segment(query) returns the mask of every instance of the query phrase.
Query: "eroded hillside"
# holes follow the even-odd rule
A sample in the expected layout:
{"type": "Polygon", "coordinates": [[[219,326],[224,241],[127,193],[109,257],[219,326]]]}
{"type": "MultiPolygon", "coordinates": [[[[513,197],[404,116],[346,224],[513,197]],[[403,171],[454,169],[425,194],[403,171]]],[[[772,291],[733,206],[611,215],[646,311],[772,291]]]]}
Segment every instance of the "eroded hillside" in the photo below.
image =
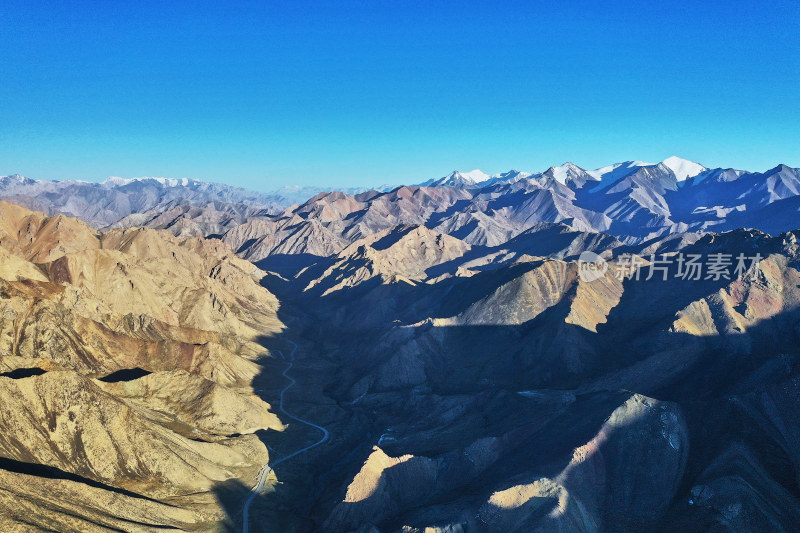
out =
{"type": "Polygon", "coordinates": [[[4,406],[0,415],[0,523],[4,531],[33,529],[67,531],[151,529],[216,530],[228,516],[215,491],[220,484],[235,481],[249,487],[270,455],[258,432],[284,430],[284,424],[252,388],[253,379],[263,371],[257,360],[271,355],[262,344],[282,331],[277,299],[259,284],[265,273],[235,256],[219,240],[179,239],[167,232],[147,229],[121,229],[101,233],[79,221],[62,216],[51,217],[0,201],[0,399],[4,406]]]}
{"type": "MultiPolygon", "coordinates": [[[[223,241],[154,229],[120,228],[99,232],[73,218],[49,216],[1,203],[0,265],[0,396],[8,407],[0,415],[0,501],[5,528],[70,530],[240,530],[247,501],[249,531],[463,532],[528,531],[794,531],[800,522],[800,428],[800,249],[797,231],[771,236],[753,229],[706,235],[679,233],[626,244],[610,234],[582,231],[565,224],[541,223],[496,244],[461,239],[419,223],[392,224],[407,204],[402,198],[361,230],[355,220],[370,215],[344,194],[334,201],[324,195],[307,205],[328,227],[298,216],[293,227],[254,218],[226,235],[251,245],[257,232],[268,231],[261,243],[285,257],[280,274],[266,272],[233,253],[223,241]],[[718,255],[758,257],[737,275],[686,277],[681,260],[718,255]],[[578,258],[587,251],[608,262],[589,278],[578,258]],[[340,219],[353,223],[346,239],[327,240],[340,219]],[[638,275],[624,267],[624,259],[637,261],[638,275]]],[[[459,193],[446,189],[441,193],[457,203],[459,193]]]]}
{"type": "MultiPolygon", "coordinates": [[[[340,440],[318,451],[306,489],[297,488],[305,503],[292,509],[306,519],[290,522],[309,531],[647,531],[660,530],[793,531],[799,522],[800,474],[796,461],[800,322],[800,258],[796,232],[773,237],[754,230],[647,241],[635,249],[606,236],[547,226],[496,247],[470,245],[425,228],[400,226],[358,240],[322,264],[298,270],[289,280],[270,282],[275,290],[298,301],[309,315],[305,329],[295,331],[338,369],[327,381],[326,393],[349,416],[310,408],[340,440]],[[680,278],[674,262],[666,274],[649,277],[649,254],[657,251],[671,257],[723,253],[761,258],[744,276],[680,278]],[[593,279],[583,278],[575,258],[583,249],[601,253],[610,261],[608,270],[593,279]],[[640,276],[623,276],[613,258],[632,253],[641,260],[640,276]],[[543,249],[549,256],[529,255],[543,249]]],[[[315,361],[306,359],[305,377],[315,373],[315,361]]]]}

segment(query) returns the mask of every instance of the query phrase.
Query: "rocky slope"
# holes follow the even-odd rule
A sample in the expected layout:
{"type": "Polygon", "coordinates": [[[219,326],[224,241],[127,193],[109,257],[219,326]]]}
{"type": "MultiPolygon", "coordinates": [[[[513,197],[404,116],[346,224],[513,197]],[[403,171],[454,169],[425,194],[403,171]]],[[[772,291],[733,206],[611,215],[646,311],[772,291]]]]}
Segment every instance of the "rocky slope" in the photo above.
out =
{"type": "MultiPolygon", "coordinates": [[[[101,183],[68,180],[62,181],[35,180],[18,175],[0,177],[0,198],[53,215],[62,214],[80,218],[101,229],[131,215],[137,215],[153,211],[165,211],[176,204],[202,207],[211,202],[216,202],[220,205],[227,204],[227,209],[233,211],[254,208],[278,211],[290,205],[282,196],[259,193],[235,187],[189,179],[149,178],[131,179],[111,178],[101,183]]],[[[140,225],[147,220],[135,217],[128,222],[132,225],[140,225]]]]}
{"type": "Polygon", "coordinates": [[[196,207],[176,201],[167,210],[135,214],[104,232],[76,220],[0,203],[0,394],[10,407],[0,418],[0,504],[6,528],[138,530],[156,526],[183,530],[234,529],[241,523],[241,506],[261,464],[271,462],[264,492],[252,498],[250,531],[452,531],[795,531],[800,525],[800,428],[800,233],[793,229],[797,171],[783,166],[761,174],[703,167],[672,158],[654,166],[635,161],[589,172],[569,163],[537,174],[457,175],[424,186],[358,193],[324,193],[275,215],[223,202],[196,207]],[[689,258],[700,258],[704,270],[695,279],[687,271],[689,258]],[[42,478],[70,496],[68,500],[43,492],[42,478]],[[713,262],[728,261],[726,275],[713,275],[713,262]],[[751,229],[720,230],[764,223],[774,234],[751,229]],[[588,251],[595,262],[590,270],[581,259],[588,251]]]}
{"type": "Polygon", "coordinates": [[[132,180],[110,179],[101,184],[78,182],[43,182],[10,175],[0,179],[0,197],[54,214],[63,213],[80,217],[100,227],[144,226],[168,230],[178,236],[220,236],[239,256],[254,261],[268,260],[268,267],[297,269],[338,253],[361,238],[401,225],[422,225],[434,231],[456,237],[471,245],[498,246],[541,224],[563,224],[578,232],[604,232],[631,246],[670,234],[699,233],[749,227],[776,233],[794,229],[797,199],[800,194],[800,170],[780,165],[763,173],[721,168],[711,169],[673,156],[655,165],[632,160],[589,171],[569,163],[539,172],[511,171],[494,175],[454,172],[444,178],[425,181],[422,186],[405,186],[366,191],[321,192],[308,199],[297,196],[301,191],[314,192],[314,188],[298,188],[288,196],[261,194],[197,181],[147,178],[132,180]]]}
{"type": "Polygon", "coordinates": [[[82,222],[60,215],[53,217],[3,202],[0,206],[0,393],[4,407],[0,416],[0,508],[4,530],[84,531],[111,528],[134,530],[165,526],[185,530],[212,530],[226,516],[215,495],[217,486],[237,480],[248,486],[269,455],[257,431],[283,431],[284,425],[268,404],[253,394],[252,380],[264,370],[255,360],[270,356],[262,341],[281,332],[277,299],[259,284],[265,273],[235,256],[219,240],[179,239],[167,232],[147,229],[121,229],[100,233],[82,222]]]}
{"type": "Polygon", "coordinates": [[[544,172],[490,177],[480,182],[461,179],[434,180],[421,187],[402,187],[386,192],[373,191],[356,195],[337,192],[317,195],[303,204],[247,222],[225,233],[223,240],[240,255],[255,261],[268,260],[265,264],[283,266],[287,255],[307,260],[294,263],[303,266],[314,260],[338,253],[361,238],[400,225],[423,225],[431,230],[458,238],[471,245],[496,247],[544,224],[564,224],[575,232],[607,233],[629,246],[674,234],[699,233],[747,227],[779,232],[795,229],[794,207],[800,187],[800,170],[781,165],[761,174],[727,169],[709,169],[693,163],[672,158],[656,165],[625,163],[594,171],[586,171],[572,164],[551,168],[544,172]]]}
{"type": "Polygon", "coordinates": [[[338,448],[319,452],[325,467],[313,479],[314,490],[298,513],[313,516],[305,530],[342,531],[667,531],[671,530],[792,531],[800,524],[800,470],[795,459],[798,429],[793,414],[800,405],[798,340],[800,336],[800,250],[797,232],[773,237],[753,230],[646,242],[637,250],[603,234],[579,234],[557,226],[542,227],[542,243],[530,235],[519,241],[516,251],[454,243],[419,227],[402,226],[355,242],[324,268],[309,268],[288,282],[276,282],[276,289],[296,296],[313,319],[302,334],[318,343],[338,368],[326,391],[358,424],[338,418],[328,427],[342,436],[338,448]],[[762,255],[758,267],[742,277],[683,279],[678,274],[677,254],[709,256],[718,253],[762,255]],[[552,241],[565,245],[555,255],[572,259],[588,248],[609,259],[609,270],[592,280],[582,279],[577,261],[533,256],[521,250],[553,250],[552,241]],[[625,278],[617,259],[630,252],[669,254],[674,260],[665,279],[643,259],[639,277],[625,278]],[[404,251],[404,239],[412,239],[414,252],[404,251]]]}
{"type": "Polygon", "coordinates": [[[476,245],[497,246],[540,223],[563,223],[578,231],[606,232],[629,244],[674,233],[717,231],[749,226],[774,233],[794,229],[793,203],[800,193],[800,171],[781,164],[763,173],[721,168],[712,169],[673,156],[655,165],[632,160],[589,171],[569,163],[539,172],[512,171],[490,175],[477,171],[466,173],[454,172],[444,178],[425,181],[422,186],[381,187],[371,191],[321,192],[313,188],[284,189],[273,194],[254,193],[232,187],[183,179],[147,178],[128,180],[112,178],[103,183],[34,181],[17,175],[0,178],[0,197],[53,214],[60,213],[77,216],[99,227],[145,226],[169,230],[178,236],[225,235],[225,242],[244,257],[258,261],[273,255],[304,254],[328,257],[363,237],[399,225],[421,225],[476,245]]]}

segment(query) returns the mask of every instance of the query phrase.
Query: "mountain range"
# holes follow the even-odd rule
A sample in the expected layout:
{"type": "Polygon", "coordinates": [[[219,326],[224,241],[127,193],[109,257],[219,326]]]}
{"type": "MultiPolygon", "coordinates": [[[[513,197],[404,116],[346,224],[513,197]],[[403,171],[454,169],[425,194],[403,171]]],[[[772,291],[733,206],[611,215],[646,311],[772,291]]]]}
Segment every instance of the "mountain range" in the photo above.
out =
{"type": "Polygon", "coordinates": [[[588,171],[569,163],[536,173],[513,171],[489,175],[477,170],[463,173],[456,171],[442,178],[429,180],[418,186],[384,187],[380,190],[319,192],[313,188],[298,187],[268,194],[196,181],[147,178],[132,180],[112,178],[102,183],[36,181],[18,176],[0,177],[0,197],[45,212],[77,216],[98,227],[146,226],[172,229],[176,234],[221,235],[231,232],[228,239],[237,251],[257,260],[289,248],[306,254],[305,248],[340,249],[358,237],[400,224],[421,224],[477,245],[497,245],[542,222],[563,223],[579,231],[606,232],[629,244],[675,233],[722,231],[743,226],[776,233],[792,229],[800,203],[800,170],[780,165],[763,173],[721,168],[712,169],[673,156],[657,164],[630,161],[588,171]],[[293,240],[306,234],[310,237],[295,247],[293,240]]]}
{"type": "Polygon", "coordinates": [[[800,521],[800,171],[783,165],[761,172],[709,168],[673,157],[658,164],[630,161],[588,171],[569,163],[540,172],[458,172],[417,185],[333,192],[294,187],[276,196],[190,180],[112,178],[103,183],[41,182],[17,176],[1,177],[0,237],[0,531],[265,531],[381,533],[727,531],[797,532],[800,521]],[[730,262],[725,275],[686,276],[686,257],[730,262]],[[586,256],[602,267],[586,277],[586,256]],[[747,268],[735,273],[736,257],[748,258],[747,268]]]}
{"type": "MultiPolygon", "coordinates": [[[[148,177],[131,179],[111,177],[100,183],[76,180],[56,181],[32,179],[17,174],[0,177],[0,197],[45,212],[54,214],[59,213],[79,217],[98,227],[104,227],[116,222],[125,216],[139,214],[151,210],[160,212],[176,205],[189,206],[203,206],[210,202],[229,204],[234,212],[245,210],[249,213],[276,212],[324,191],[321,187],[297,186],[285,186],[268,193],[255,192],[232,186],[184,178],[162,178],[148,177]]],[[[363,188],[344,188],[345,191],[355,194],[367,190],[363,188]]]]}

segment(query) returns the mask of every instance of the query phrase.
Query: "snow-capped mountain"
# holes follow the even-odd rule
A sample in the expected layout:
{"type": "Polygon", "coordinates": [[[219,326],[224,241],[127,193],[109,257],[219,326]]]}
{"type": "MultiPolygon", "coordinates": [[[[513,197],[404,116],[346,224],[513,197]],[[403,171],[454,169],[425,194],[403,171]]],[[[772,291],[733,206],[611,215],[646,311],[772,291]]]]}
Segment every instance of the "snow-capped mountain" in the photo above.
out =
{"type": "Polygon", "coordinates": [[[491,176],[478,169],[467,172],[454,171],[444,177],[431,179],[419,185],[422,186],[452,187],[461,188],[472,188],[491,179],[491,176]]]}
{"type": "Polygon", "coordinates": [[[606,188],[618,180],[636,171],[639,167],[652,166],[652,164],[639,161],[627,161],[610,165],[591,171],[586,172],[600,182],[595,188],[595,190],[606,188]]]}
{"type": "Polygon", "coordinates": [[[35,180],[18,175],[0,177],[0,197],[36,210],[51,214],[61,213],[82,218],[94,226],[102,228],[132,214],[171,208],[177,203],[184,205],[204,205],[210,202],[220,202],[273,212],[277,212],[290,205],[275,195],[256,192],[232,186],[184,178],[129,178],[111,177],[100,183],[73,180],[61,181],[35,180]]]}
{"type": "Polygon", "coordinates": [[[0,177],[0,190],[6,190],[15,187],[24,186],[28,186],[32,185],[36,183],[36,181],[17,174],[12,175],[0,177]]]}
{"type": "Polygon", "coordinates": [[[115,176],[111,176],[101,183],[110,187],[120,187],[132,184],[133,183],[145,183],[149,182],[156,183],[165,187],[186,187],[192,185],[201,185],[203,182],[196,180],[185,178],[146,177],[124,178],[115,176]]]}
{"type": "Polygon", "coordinates": [[[655,164],[631,160],[587,171],[572,162],[550,167],[542,172],[510,171],[492,174],[477,170],[466,172],[454,171],[444,177],[428,180],[420,187],[354,188],[330,192],[318,187],[288,186],[268,194],[189,179],[157,178],[110,178],[103,183],[36,181],[17,175],[0,177],[0,197],[41,211],[78,216],[99,227],[157,219],[163,227],[189,227],[176,221],[191,215],[193,233],[209,227],[223,228],[253,218],[286,217],[292,225],[285,230],[301,237],[306,230],[326,235],[337,242],[350,237],[337,234],[342,228],[356,236],[390,223],[429,224],[432,229],[461,238],[472,244],[500,243],[539,223],[564,223],[579,231],[608,232],[627,244],[671,233],[715,231],[736,227],[760,227],[761,221],[769,221],[769,229],[795,229],[799,225],[795,203],[800,201],[800,170],[781,165],[761,173],[724,168],[712,168],[673,156],[655,164]],[[346,207],[353,219],[333,228],[328,218],[346,207]],[[296,225],[298,220],[315,221],[313,227],[303,229],[296,225]],[[201,211],[214,202],[212,212],[201,211]],[[398,212],[396,221],[386,214],[398,212]],[[163,221],[175,216],[175,224],[163,221]],[[359,227],[360,217],[369,216],[359,227]]]}
{"type": "Polygon", "coordinates": [[[588,182],[599,182],[594,188],[602,189],[642,167],[654,167],[660,165],[662,172],[671,172],[678,183],[705,173],[710,170],[700,164],[674,156],[672,156],[656,164],[639,161],[628,161],[616,163],[593,170],[586,170],[573,163],[569,162],[538,172],[525,172],[514,170],[501,173],[490,174],[478,169],[467,172],[455,171],[441,178],[432,178],[417,185],[422,186],[449,187],[471,189],[502,182],[512,182],[530,178],[544,182],[549,179],[562,185],[583,185],[588,182]]]}
{"type": "Polygon", "coordinates": [[[683,181],[690,177],[694,177],[706,171],[706,167],[697,163],[680,158],[676,156],[672,156],[659,163],[662,165],[672,171],[678,181],[683,181]]]}
{"type": "Polygon", "coordinates": [[[491,179],[486,184],[490,184],[495,182],[512,183],[529,178],[538,176],[538,174],[527,172],[520,171],[512,169],[506,172],[501,173],[492,175],[491,179]]]}
{"type": "Polygon", "coordinates": [[[478,169],[476,169],[468,172],[454,171],[443,177],[430,179],[416,185],[421,186],[448,187],[470,189],[481,187],[501,182],[510,183],[540,175],[516,170],[510,170],[502,173],[488,174],[478,169]]]}
{"type": "Polygon", "coordinates": [[[563,185],[583,186],[588,181],[596,181],[596,178],[581,168],[570,162],[557,166],[551,167],[541,174],[539,180],[545,182],[548,180],[552,180],[563,185]]]}

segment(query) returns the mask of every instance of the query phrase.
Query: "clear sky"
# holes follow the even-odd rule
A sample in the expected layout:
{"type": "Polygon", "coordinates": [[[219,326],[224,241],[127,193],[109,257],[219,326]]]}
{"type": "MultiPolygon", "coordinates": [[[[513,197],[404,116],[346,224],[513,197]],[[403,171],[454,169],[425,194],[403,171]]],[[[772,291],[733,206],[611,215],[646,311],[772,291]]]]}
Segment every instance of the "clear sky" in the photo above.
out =
{"type": "Polygon", "coordinates": [[[288,184],[352,186],[421,181],[454,170],[541,170],[568,160],[588,169],[629,158],[655,162],[675,154],[707,165],[764,170],[780,162],[800,167],[800,2],[723,0],[510,2],[478,1],[248,2],[161,1],[153,2],[3,0],[0,13],[0,174],[17,172],[38,179],[103,179],[110,175],[192,177],[266,190],[288,184]]]}

